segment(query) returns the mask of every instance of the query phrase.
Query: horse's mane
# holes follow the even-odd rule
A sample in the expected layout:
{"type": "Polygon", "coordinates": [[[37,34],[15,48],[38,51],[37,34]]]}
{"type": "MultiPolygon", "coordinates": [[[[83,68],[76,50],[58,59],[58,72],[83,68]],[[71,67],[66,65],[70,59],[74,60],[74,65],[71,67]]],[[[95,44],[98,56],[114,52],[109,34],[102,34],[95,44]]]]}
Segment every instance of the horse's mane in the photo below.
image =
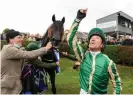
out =
{"type": "Polygon", "coordinates": [[[45,34],[44,34],[42,38],[41,47],[46,46],[47,43],[49,39],[48,36],[48,28],[45,34]]]}
{"type": "Polygon", "coordinates": [[[42,38],[41,47],[46,46],[47,42],[49,41],[49,37],[48,33],[49,29],[52,29],[53,25],[52,23],[48,28],[44,34],[42,38]]]}

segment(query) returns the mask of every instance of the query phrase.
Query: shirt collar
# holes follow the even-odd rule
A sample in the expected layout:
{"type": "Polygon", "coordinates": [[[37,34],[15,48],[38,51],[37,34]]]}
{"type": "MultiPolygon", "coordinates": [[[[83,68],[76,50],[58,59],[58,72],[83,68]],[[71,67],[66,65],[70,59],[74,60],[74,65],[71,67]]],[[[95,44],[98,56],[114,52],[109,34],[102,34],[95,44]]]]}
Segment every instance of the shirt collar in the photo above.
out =
{"type": "Polygon", "coordinates": [[[90,52],[94,58],[95,57],[96,57],[97,54],[101,53],[101,51],[96,52],[90,51],[90,52]]]}

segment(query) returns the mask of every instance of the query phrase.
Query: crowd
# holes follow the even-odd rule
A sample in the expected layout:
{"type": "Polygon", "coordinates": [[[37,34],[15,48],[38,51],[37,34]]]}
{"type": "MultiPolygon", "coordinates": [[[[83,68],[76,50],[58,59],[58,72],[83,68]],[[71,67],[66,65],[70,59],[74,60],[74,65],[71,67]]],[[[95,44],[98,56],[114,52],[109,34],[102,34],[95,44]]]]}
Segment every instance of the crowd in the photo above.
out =
{"type": "Polygon", "coordinates": [[[107,41],[107,44],[110,45],[124,45],[133,46],[133,36],[129,35],[120,35],[119,39],[117,39],[114,37],[108,36],[106,37],[107,41]]]}
{"type": "MultiPolygon", "coordinates": [[[[118,39],[112,36],[107,35],[106,37],[107,43],[107,45],[125,45],[132,46],[133,44],[133,36],[129,35],[120,35],[118,39]]],[[[22,38],[23,36],[24,40],[31,41],[40,41],[42,37],[43,36],[38,33],[34,34],[26,33],[22,33],[22,38]]],[[[1,34],[1,40],[6,40],[6,36],[4,32],[1,34]]],[[[84,42],[80,42],[78,39],[79,43],[83,43],[84,42]]]]}
{"type": "MultiPolygon", "coordinates": [[[[30,41],[40,41],[42,37],[43,36],[38,33],[34,34],[26,33],[21,33],[22,37],[27,40],[30,41]]],[[[3,32],[1,35],[1,40],[6,40],[6,33],[3,32]]]]}

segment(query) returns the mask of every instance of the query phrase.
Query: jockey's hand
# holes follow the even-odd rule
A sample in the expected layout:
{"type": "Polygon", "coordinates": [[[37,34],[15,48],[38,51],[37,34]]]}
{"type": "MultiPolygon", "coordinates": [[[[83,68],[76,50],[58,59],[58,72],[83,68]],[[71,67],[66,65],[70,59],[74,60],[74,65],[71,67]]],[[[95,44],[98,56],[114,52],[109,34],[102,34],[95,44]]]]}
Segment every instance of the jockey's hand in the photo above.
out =
{"type": "Polygon", "coordinates": [[[74,66],[73,65],[73,69],[77,69],[80,65],[80,62],[76,62],[74,66]]]}
{"type": "Polygon", "coordinates": [[[78,62],[75,62],[75,65],[80,65],[80,62],[76,61],[78,62]]]}
{"type": "Polygon", "coordinates": [[[80,20],[81,20],[86,17],[86,15],[87,9],[80,9],[79,11],[78,9],[77,16],[76,18],[80,20]]]}
{"type": "Polygon", "coordinates": [[[50,42],[48,42],[45,48],[48,50],[52,48],[52,43],[50,42]]]}
{"type": "Polygon", "coordinates": [[[79,66],[80,65],[75,65],[74,64],[73,69],[77,69],[79,66]]]}
{"type": "Polygon", "coordinates": [[[63,52],[61,53],[65,56],[68,56],[68,53],[67,52],[63,52]]]}

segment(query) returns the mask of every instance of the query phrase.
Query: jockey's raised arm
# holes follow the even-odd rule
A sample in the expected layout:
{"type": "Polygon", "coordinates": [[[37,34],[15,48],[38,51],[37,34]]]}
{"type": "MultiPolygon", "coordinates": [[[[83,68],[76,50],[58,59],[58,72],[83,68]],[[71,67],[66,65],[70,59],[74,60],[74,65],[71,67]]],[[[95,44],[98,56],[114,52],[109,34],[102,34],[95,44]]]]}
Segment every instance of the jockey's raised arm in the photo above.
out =
{"type": "Polygon", "coordinates": [[[75,18],[73,23],[71,27],[68,32],[67,37],[68,44],[69,46],[72,50],[79,62],[81,62],[81,61],[83,57],[84,51],[82,47],[81,47],[77,41],[77,36],[76,35],[79,25],[80,21],[84,18],[86,17],[86,15],[87,9],[80,9],[77,13],[77,14],[76,18],[75,18]]]}

